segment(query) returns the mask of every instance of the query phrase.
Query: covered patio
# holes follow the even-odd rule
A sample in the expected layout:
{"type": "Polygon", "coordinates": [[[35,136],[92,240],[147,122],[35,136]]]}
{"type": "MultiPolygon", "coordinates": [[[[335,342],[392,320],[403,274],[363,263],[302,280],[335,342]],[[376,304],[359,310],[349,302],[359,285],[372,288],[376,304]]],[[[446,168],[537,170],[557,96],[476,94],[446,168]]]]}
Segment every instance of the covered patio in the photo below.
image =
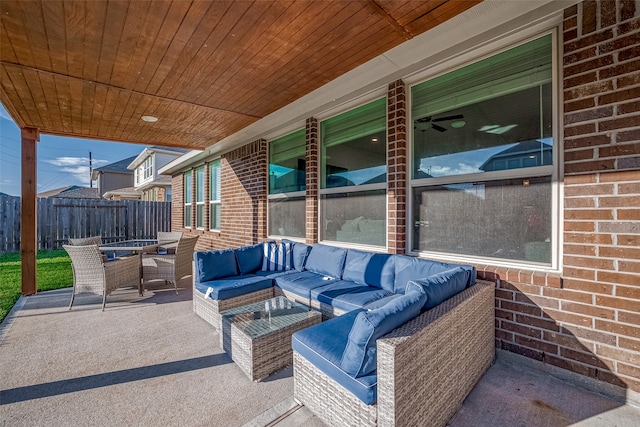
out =
{"type": "MultiPolygon", "coordinates": [[[[222,426],[321,425],[320,421],[293,400],[293,379],[290,367],[259,383],[250,382],[220,348],[217,332],[193,313],[191,281],[182,283],[180,294],[158,288],[141,299],[133,289],[114,292],[103,314],[92,299],[81,300],[68,312],[69,290],[39,293],[36,278],[36,242],[37,144],[41,133],[193,149],[165,170],[174,179],[173,230],[200,236],[199,250],[247,245],[274,237],[267,231],[269,143],[297,130],[302,131],[306,176],[298,193],[303,229],[300,239],[311,245],[322,241],[322,166],[322,123],[379,97],[387,145],[379,152],[388,181],[373,184],[384,205],[377,251],[421,257],[465,258],[477,268],[479,278],[495,282],[496,361],[449,424],[453,426],[498,425],[556,426],[573,425],[638,425],[640,385],[640,272],[637,198],[640,194],[638,114],[638,42],[640,7],[637,1],[392,0],[334,1],[32,1],[7,0],[0,3],[0,99],[22,131],[22,299],[0,327],[0,425],[218,425],[222,426]],[[545,262],[476,253],[431,251],[431,242],[412,230],[424,222],[411,220],[421,185],[441,183],[436,176],[412,177],[416,122],[435,132],[444,132],[431,116],[417,117],[411,109],[412,89],[466,65],[474,65],[542,35],[549,38],[550,135],[554,136],[553,165],[546,165],[549,235],[534,238],[550,250],[545,262]],[[220,175],[231,184],[219,198],[195,199],[196,179],[185,192],[186,175],[217,165],[220,175]],[[212,225],[210,212],[222,205],[221,226],[212,225]],[[198,226],[195,202],[203,206],[200,216],[208,220],[198,226]]],[[[487,215],[473,227],[503,233],[500,222],[487,215]]],[[[531,189],[529,175],[516,168],[515,188],[531,189]]],[[[510,218],[525,221],[525,210],[515,205],[510,218]]],[[[501,132],[513,125],[492,122],[501,132]]],[[[202,181],[202,193],[209,193],[209,179],[202,181]]],[[[491,171],[493,183],[504,171],[491,171]]]]}
{"type": "MultiPolygon", "coordinates": [[[[295,426],[322,427],[321,422],[293,400],[293,382],[291,366],[277,372],[261,382],[252,382],[219,347],[217,332],[192,312],[190,282],[184,279],[178,296],[168,287],[153,288],[139,298],[135,288],[122,288],[111,295],[105,312],[99,312],[100,298],[95,296],[81,296],[73,310],[67,311],[70,290],[50,291],[22,298],[0,328],[0,370],[2,374],[2,386],[0,390],[0,422],[13,426],[63,425],[68,426],[136,425],[141,426],[295,426]]],[[[577,387],[566,381],[522,364],[522,358],[514,359],[501,352],[496,363],[482,379],[449,424],[453,427],[489,426],[606,426],[633,427],[640,418],[640,409],[577,387]]]]}

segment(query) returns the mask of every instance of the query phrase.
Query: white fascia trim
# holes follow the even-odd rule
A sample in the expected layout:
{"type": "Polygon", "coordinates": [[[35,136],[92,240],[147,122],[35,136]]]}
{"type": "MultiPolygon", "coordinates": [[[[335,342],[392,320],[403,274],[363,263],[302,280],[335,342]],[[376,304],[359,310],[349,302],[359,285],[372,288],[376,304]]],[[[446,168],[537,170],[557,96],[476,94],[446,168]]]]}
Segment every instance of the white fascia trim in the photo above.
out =
{"type": "Polygon", "coordinates": [[[581,0],[485,0],[461,14],[359,66],[306,95],[212,145],[203,151],[191,152],[164,166],[158,173],[170,175],[211,156],[225,153],[267,135],[284,134],[285,129],[299,128],[306,118],[326,115],[328,111],[335,111],[359,99],[364,101],[385,88],[389,83],[399,79],[406,79],[417,73],[449,58],[472,50],[480,44],[486,44],[512,34],[524,27],[536,25],[555,16],[562,16],[563,11],[581,0]]]}

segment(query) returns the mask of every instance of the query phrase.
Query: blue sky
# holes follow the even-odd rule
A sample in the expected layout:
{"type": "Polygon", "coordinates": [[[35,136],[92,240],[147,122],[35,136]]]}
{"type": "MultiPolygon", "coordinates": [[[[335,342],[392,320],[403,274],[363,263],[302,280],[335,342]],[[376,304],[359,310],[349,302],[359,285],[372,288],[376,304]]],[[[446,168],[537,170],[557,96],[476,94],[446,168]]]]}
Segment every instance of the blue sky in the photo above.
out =
{"type": "MultiPolygon", "coordinates": [[[[37,191],[41,192],[72,185],[89,186],[89,152],[92,153],[93,167],[95,168],[139,154],[147,146],[136,144],[129,144],[77,138],[61,137],[41,134],[37,149],[38,166],[37,171],[37,191]]],[[[0,105],[0,192],[12,195],[19,196],[21,192],[21,143],[20,130],[1,103],[0,105]]]]}

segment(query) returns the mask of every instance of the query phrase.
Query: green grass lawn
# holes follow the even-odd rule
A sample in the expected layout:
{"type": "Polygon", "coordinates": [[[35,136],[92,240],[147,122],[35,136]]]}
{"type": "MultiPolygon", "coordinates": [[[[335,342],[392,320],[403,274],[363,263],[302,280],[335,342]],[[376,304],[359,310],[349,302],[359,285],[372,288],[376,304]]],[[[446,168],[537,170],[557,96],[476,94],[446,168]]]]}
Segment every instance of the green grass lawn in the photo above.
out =
{"type": "MultiPolygon", "coordinates": [[[[66,251],[62,250],[44,251],[37,252],[37,290],[42,291],[70,287],[73,285],[73,275],[71,265],[71,261],[66,251]]],[[[16,302],[21,294],[21,258],[20,253],[0,254],[0,321],[3,320],[16,302]]]]}

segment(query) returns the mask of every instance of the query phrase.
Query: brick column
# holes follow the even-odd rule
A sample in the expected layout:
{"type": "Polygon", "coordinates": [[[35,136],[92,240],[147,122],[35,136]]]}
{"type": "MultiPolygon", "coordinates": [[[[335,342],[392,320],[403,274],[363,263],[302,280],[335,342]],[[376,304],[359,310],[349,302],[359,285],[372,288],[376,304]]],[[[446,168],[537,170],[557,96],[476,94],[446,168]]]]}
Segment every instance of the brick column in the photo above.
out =
{"type": "Polygon", "coordinates": [[[320,174],[319,173],[319,152],[318,121],[314,118],[309,118],[306,122],[306,244],[312,244],[318,242],[318,190],[320,174]]]}
{"type": "Polygon", "coordinates": [[[401,79],[389,84],[387,98],[388,120],[387,127],[388,135],[387,139],[388,143],[387,170],[388,194],[388,252],[395,254],[404,254],[406,250],[406,216],[407,154],[406,119],[407,115],[406,108],[406,87],[401,79]]]}
{"type": "Polygon", "coordinates": [[[194,166],[191,170],[191,230],[196,230],[196,169],[194,166]]]}
{"type": "Polygon", "coordinates": [[[172,176],[172,194],[171,209],[172,213],[171,220],[171,231],[181,231],[184,227],[184,174],[179,174],[172,176]]]}

